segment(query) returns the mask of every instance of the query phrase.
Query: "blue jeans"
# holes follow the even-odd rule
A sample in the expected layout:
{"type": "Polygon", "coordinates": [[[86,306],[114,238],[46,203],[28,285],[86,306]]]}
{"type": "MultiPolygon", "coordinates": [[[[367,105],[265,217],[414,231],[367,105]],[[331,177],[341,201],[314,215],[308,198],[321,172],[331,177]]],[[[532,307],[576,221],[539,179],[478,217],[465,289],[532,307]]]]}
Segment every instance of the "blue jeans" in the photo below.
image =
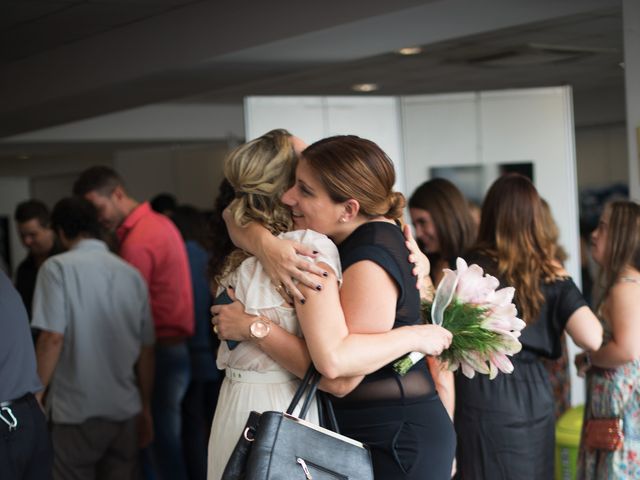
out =
{"type": "Polygon", "coordinates": [[[152,400],[152,410],[154,425],[154,435],[153,450],[158,478],[164,480],[188,480],[187,470],[182,447],[182,428],[181,405],[190,381],[190,358],[186,343],[167,346],[155,344],[155,381],[152,400]]]}

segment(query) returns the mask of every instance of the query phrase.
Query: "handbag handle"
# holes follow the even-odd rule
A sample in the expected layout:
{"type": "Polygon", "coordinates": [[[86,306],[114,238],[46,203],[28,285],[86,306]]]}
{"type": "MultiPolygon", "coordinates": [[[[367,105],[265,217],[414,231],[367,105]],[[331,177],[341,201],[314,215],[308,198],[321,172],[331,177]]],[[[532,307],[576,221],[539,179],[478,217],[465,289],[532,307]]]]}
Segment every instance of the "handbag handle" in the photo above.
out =
{"type": "Polygon", "coordinates": [[[318,384],[321,378],[320,374],[315,368],[313,364],[311,364],[296,391],[289,406],[286,411],[287,414],[292,415],[295,408],[306,391],[306,394],[299,415],[301,419],[305,418],[311,405],[314,395],[317,399],[319,418],[326,428],[338,433],[339,431],[334,411],[330,399],[322,392],[317,391],[318,384]]]}
{"type": "MultiPolygon", "coordinates": [[[[301,398],[304,393],[315,378],[317,372],[313,364],[311,364],[308,369],[300,383],[286,411],[287,414],[292,415],[294,410],[301,398]]],[[[302,412],[300,418],[304,419],[302,412]]],[[[320,380],[316,379],[316,384],[320,380]]],[[[305,401],[306,404],[306,398],[305,401]]]]}
{"type": "Polygon", "coordinates": [[[324,427],[337,433],[341,433],[339,429],[331,401],[328,395],[324,392],[317,392],[318,406],[318,411],[320,422],[320,426],[324,427]]]}

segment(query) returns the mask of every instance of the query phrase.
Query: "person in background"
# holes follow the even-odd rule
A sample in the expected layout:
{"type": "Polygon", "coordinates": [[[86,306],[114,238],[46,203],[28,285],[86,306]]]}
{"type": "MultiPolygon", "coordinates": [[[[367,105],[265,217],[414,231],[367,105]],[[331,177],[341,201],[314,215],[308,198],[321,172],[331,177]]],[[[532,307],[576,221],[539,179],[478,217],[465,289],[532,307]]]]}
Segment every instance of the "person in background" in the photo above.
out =
{"type": "MultiPolygon", "coordinates": [[[[85,199],[74,197],[60,200],[53,208],[52,225],[67,251],[45,261],[38,274],[34,298],[33,327],[41,329],[36,348],[39,378],[47,390],[46,407],[50,418],[54,453],[54,478],[58,480],[79,479],[131,479],[136,471],[139,445],[147,445],[153,436],[150,406],[153,377],[153,326],[145,283],[138,271],[110,252],[100,237],[100,228],[96,208],[85,199]]],[[[41,402],[44,395],[40,392],[37,396],[41,402]]]]}
{"type": "Polygon", "coordinates": [[[542,222],[542,204],[536,189],[529,179],[519,174],[505,174],[493,183],[484,200],[477,244],[465,258],[469,264],[478,264],[486,273],[498,278],[501,287],[513,286],[516,292],[514,299],[519,315],[527,323],[519,339],[523,349],[512,357],[513,369],[512,374],[500,374],[491,381],[487,375],[477,375],[471,379],[456,373],[456,400],[455,423],[458,440],[457,465],[460,479],[508,479],[529,480],[552,479],[554,474],[555,432],[554,400],[548,376],[540,357],[557,358],[561,355],[561,335],[565,330],[579,346],[590,351],[598,349],[602,340],[602,328],[570,277],[554,258],[554,246],[542,222]]]}
{"type": "MultiPolygon", "coordinates": [[[[571,379],[569,369],[569,359],[567,346],[566,335],[563,334],[561,340],[561,356],[557,359],[551,359],[543,358],[542,361],[548,373],[553,391],[555,404],[555,415],[557,419],[567,410],[571,407],[571,379]]],[[[542,214],[541,219],[543,227],[546,231],[549,237],[553,251],[552,256],[556,261],[559,267],[564,268],[564,264],[568,257],[568,255],[565,250],[559,243],[560,234],[549,205],[545,199],[541,198],[542,210],[542,214]]]]}
{"type": "Polygon", "coordinates": [[[155,434],[153,450],[158,472],[162,479],[175,480],[187,480],[187,473],[182,446],[182,426],[181,405],[190,380],[190,361],[186,340],[194,333],[194,317],[193,294],[186,247],[177,229],[170,219],[153,211],[148,202],[139,203],[127,193],[122,179],[112,168],[97,165],[84,171],[76,181],[73,188],[74,195],[86,197],[97,208],[100,221],[107,230],[116,231],[119,242],[119,253],[121,257],[140,271],[148,286],[156,338],[155,356],[156,368],[152,406],[155,434]]]}
{"type": "Polygon", "coordinates": [[[50,224],[50,211],[42,201],[31,199],[18,204],[14,213],[14,218],[23,245],[28,251],[28,255],[18,266],[15,277],[15,285],[23,300],[30,319],[32,308],[32,302],[38,269],[49,256],[60,253],[62,249],[50,224]]]}
{"type": "Polygon", "coordinates": [[[413,193],[409,199],[409,213],[416,232],[418,243],[430,260],[432,281],[436,287],[443,275],[442,269],[455,266],[456,257],[462,257],[474,244],[476,237],[477,229],[471,215],[468,202],[460,190],[451,182],[443,178],[434,178],[420,185],[413,193]]]}
{"type": "Polygon", "coordinates": [[[212,297],[207,268],[209,257],[209,236],[206,219],[203,213],[190,205],[181,205],[176,207],[170,217],[180,232],[185,242],[189,261],[194,298],[195,334],[188,341],[191,366],[191,380],[182,404],[183,426],[183,445],[190,480],[205,480],[207,473],[207,450],[209,431],[215,410],[223,376],[215,364],[215,358],[220,341],[211,331],[209,310],[212,304],[212,297]]]}
{"type": "Polygon", "coordinates": [[[177,202],[175,196],[171,194],[167,193],[160,193],[150,200],[150,204],[152,209],[156,212],[162,214],[166,216],[171,217],[177,206],[177,202]]]}
{"type": "Polygon", "coordinates": [[[592,257],[602,267],[603,295],[598,311],[605,330],[605,342],[598,351],[576,355],[575,363],[579,372],[587,372],[587,398],[585,410],[585,425],[592,419],[606,418],[622,420],[624,437],[621,449],[614,451],[590,450],[584,444],[584,428],[580,447],[577,478],[584,480],[604,480],[640,478],[640,320],[638,302],[640,295],[640,205],[630,201],[615,201],[605,207],[596,230],[592,234],[592,257]]]}
{"type": "MultiPolygon", "coordinates": [[[[443,268],[455,268],[456,258],[465,254],[474,243],[477,230],[467,201],[461,191],[449,180],[442,178],[435,178],[421,184],[409,198],[409,213],[415,229],[418,243],[431,262],[431,276],[434,286],[437,287],[443,275],[443,268]]],[[[441,399],[451,418],[453,418],[455,406],[455,392],[453,372],[447,370],[433,357],[427,357],[427,361],[441,399]]]]}
{"type": "Polygon", "coordinates": [[[0,271],[0,323],[2,330],[0,337],[0,475],[3,480],[50,480],[52,476],[53,453],[45,416],[34,395],[43,388],[37,373],[35,354],[26,310],[19,294],[6,274],[0,271]]]}

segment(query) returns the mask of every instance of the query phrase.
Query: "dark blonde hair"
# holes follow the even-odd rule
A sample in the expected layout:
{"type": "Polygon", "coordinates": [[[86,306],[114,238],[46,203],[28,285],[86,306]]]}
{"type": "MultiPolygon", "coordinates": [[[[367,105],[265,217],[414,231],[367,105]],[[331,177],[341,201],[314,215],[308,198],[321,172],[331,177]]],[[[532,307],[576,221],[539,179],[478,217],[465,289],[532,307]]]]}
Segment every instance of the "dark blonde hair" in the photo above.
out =
{"type": "Polygon", "coordinates": [[[603,267],[604,283],[604,293],[602,298],[606,299],[612,287],[619,278],[623,270],[628,265],[640,271],[640,205],[631,201],[614,201],[605,207],[610,213],[608,225],[603,267]]]}
{"type": "Polygon", "coordinates": [[[516,301],[520,308],[522,318],[528,324],[534,322],[538,315],[544,299],[541,289],[541,283],[555,281],[559,276],[553,262],[554,247],[542,221],[542,202],[536,189],[529,179],[519,174],[507,174],[497,179],[490,188],[483,202],[481,220],[479,227],[477,249],[487,254],[497,261],[497,275],[516,289],[516,301]]]}
{"type": "MultiPolygon", "coordinates": [[[[237,224],[243,226],[253,221],[258,222],[275,235],[289,231],[292,225],[290,210],[280,201],[282,194],[291,186],[296,164],[296,155],[291,142],[291,134],[283,129],[275,129],[235,149],[225,158],[224,171],[226,179],[236,193],[228,208],[237,224]]],[[[249,255],[238,249],[228,255],[220,272],[212,272],[215,281],[219,283],[220,279],[235,269],[249,255]]]]}
{"type": "Polygon", "coordinates": [[[400,193],[392,190],[395,180],[395,172],[392,161],[378,145],[371,141],[355,136],[349,135],[325,138],[312,144],[302,152],[302,156],[317,175],[332,200],[338,204],[354,198],[360,205],[359,213],[368,218],[381,216],[401,221],[406,198],[400,193]]]}
{"type": "Polygon", "coordinates": [[[470,212],[469,203],[459,189],[449,180],[442,178],[434,178],[419,186],[409,198],[409,208],[421,209],[429,212],[433,221],[437,234],[440,247],[439,256],[448,262],[456,257],[461,256],[469,250],[475,242],[476,232],[476,227],[470,212]]]}

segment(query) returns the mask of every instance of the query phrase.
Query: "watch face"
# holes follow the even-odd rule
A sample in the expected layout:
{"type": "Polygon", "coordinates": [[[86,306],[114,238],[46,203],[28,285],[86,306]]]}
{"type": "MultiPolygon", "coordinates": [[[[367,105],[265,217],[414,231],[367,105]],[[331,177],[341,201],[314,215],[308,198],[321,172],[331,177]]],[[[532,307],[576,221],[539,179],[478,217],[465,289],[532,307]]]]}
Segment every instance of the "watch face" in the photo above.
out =
{"type": "Polygon", "coordinates": [[[268,334],[270,330],[270,326],[265,322],[261,320],[255,320],[251,325],[250,330],[252,335],[256,338],[264,338],[268,334]]]}

